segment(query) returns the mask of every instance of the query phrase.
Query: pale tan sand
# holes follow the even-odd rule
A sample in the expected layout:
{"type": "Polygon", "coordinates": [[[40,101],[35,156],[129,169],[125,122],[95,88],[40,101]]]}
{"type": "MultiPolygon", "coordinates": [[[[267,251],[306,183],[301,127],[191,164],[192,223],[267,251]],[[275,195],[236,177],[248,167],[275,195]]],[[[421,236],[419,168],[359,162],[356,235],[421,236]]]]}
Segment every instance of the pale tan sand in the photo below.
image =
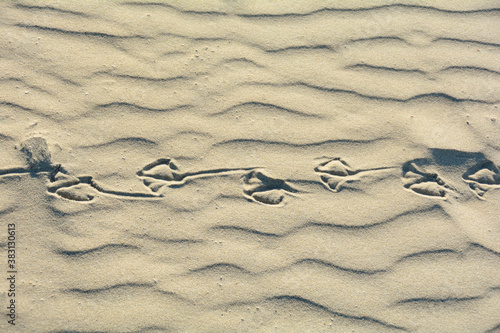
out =
{"type": "Polygon", "coordinates": [[[0,7],[0,204],[2,264],[2,314],[11,300],[7,270],[8,224],[16,223],[16,310],[15,327],[2,315],[0,332],[497,332],[500,324],[500,136],[498,104],[500,97],[500,10],[499,1],[392,1],[388,0],[356,1],[34,1],[2,1],[0,7]]]}

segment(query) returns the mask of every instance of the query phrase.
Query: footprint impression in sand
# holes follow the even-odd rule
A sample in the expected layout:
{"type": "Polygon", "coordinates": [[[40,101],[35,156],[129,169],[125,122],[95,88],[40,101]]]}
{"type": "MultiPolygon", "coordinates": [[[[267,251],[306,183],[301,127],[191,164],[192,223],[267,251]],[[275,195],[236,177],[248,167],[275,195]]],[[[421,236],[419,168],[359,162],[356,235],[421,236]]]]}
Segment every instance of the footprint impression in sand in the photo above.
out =
{"type": "Polygon", "coordinates": [[[252,171],[243,176],[243,183],[244,193],[247,198],[255,202],[267,205],[278,205],[282,203],[286,195],[291,195],[300,192],[287,184],[284,180],[273,178],[264,174],[261,170],[252,170],[252,171]]]}
{"type": "Polygon", "coordinates": [[[160,158],[142,168],[137,174],[144,184],[154,192],[158,192],[163,186],[176,187],[181,186],[191,179],[215,177],[215,176],[233,174],[244,173],[256,168],[225,168],[204,170],[192,172],[182,172],[174,159],[168,158],[160,158]]]}
{"type": "Polygon", "coordinates": [[[223,175],[243,173],[243,193],[249,199],[255,202],[268,205],[278,205],[283,202],[285,195],[299,192],[287,184],[282,180],[273,178],[264,174],[262,171],[255,167],[249,168],[227,168],[204,170],[193,172],[182,172],[175,160],[168,158],[161,158],[145,166],[137,174],[146,186],[156,193],[165,186],[174,187],[182,186],[191,179],[221,176],[223,175]]]}
{"type": "Polygon", "coordinates": [[[471,243],[477,244],[496,252],[500,252],[499,242],[500,230],[498,223],[498,195],[488,195],[494,191],[500,189],[500,175],[498,166],[486,157],[483,153],[462,151],[450,149],[429,149],[427,157],[410,161],[404,164],[402,170],[402,179],[404,187],[415,194],[433,199],[440,199],[440,206],[455,222],[460,229],[469,239],[471,243]]]}
{"type": "Polygon", "coordinates": [[[423,158],[410,161],[404,164],[402,168],[402,179],[404,187],[418,194],[431,197],[446,198],[448,194],[452,193],[457,197],[462,197],[467,193],[462,184],[465,182],[472,191],[478,198],[482,199],[487,191],[500,188],[500,173],[498,168],[495,163],[485,158],[482,153],[466,152],[443,149],[430,149],[431,158],[423,158]],[[439,174],[435,171],[438,170],[439,174]]]}
{"type": "Polygon", "coordinates": [[[419,159],[410,161],[404,164],[402,168],[402,175],[403,173],[402,181],[405,188],[422,195],[437,197],[445,197],[448,190],[450,190],[446,185],[443,179],[433,172],[426,172],[423,168],[429,161],[426,159],[419,159]]]}
{"type": "MultiPolygon", "coordinates": [[[[461,180],[469,184],[469,188],[481,199],[488,190],[500,188],[500,174],[499,169],[492,161],[488,160],[480,153],[473,153],[442,149],[429,149],[433,158],[422,158],[409,161],[402,165],[402,180],[404,188],[419,195],[436,198],[446,198],[447,194],[454,193],[458,196],[457,189],[459,185],[454,178],[454,185],[448,184],[447,177],[458,178],[451,175],[461,168],[466,169],[465,173],[461,174],[461,180]],[[436,172],[436,168],[447,175],[444,177],[436,172]]],[[[392,169],[397,167],[380,167],[365,169],[355,169],[339,156],[332,158],[326,158],[314,168],[323,185],[332,192],[340,192],[347,183],[357,181],[367,172],[392,169]]]]}
{"type": "MultiPolygon", "coordinates": [[[[82,177],[76,177],[68,175],[57,170],[57,173],[50,179],[50,183],[48,186],[48,192],[56,194],[63,198],[75,201],[91,201],[94,197],[92,186],[92,177],[88,176],[82,177]]],[[[60,167],[56,168],[59,169],[60,167]]]]}
{"type": "Polygon", "coordinates": [[[163,186],[171,184],[181,184],[187,176],[185,173],[181,173],[178,167],[176,162],[172,159],[166,158],[161,158],[147,165],[137,172],[137,175],[140,177],[144,184],[154,192],[158,192],[163,186]]]}
{"type": "Polygon", "coordinates": [[[333,192],[340,192],[344,184],[357,180],[364,173],[375,171],[392,169],[395,167],[381,167],[365,169],[353,169],[346,161],[339,157],[335,157],[333,158],[329,158],[315,167],[314,170],[320,178],[323,185],[329,190],[333,192]]]}
{"type": "Polygon", "coordinates": [[[481,199],[487,191],[491,189],[496,189],[500,188],[500,173],[498,168],[493,162],[488,160],[484,160],[468,169],[463,175],[464,181],[468,183],[471,190],[478,195],[481,199]]]}
{"type": "MultiPolygon", "coordinates": [[[[41,137],[32,137],[21,143],[21,151],[25,155],[27,166],[0,169],[0,176],[27,173],[34,175],[45,174],[49,176],[48,191],[66,199],[77,201],[90,201],[94,199],[96,192],[131,198],[156,198],[161,197],[160,189],[165,186],[174,187],[182,186],[190,179],[213,177],[231,174],[242,174],[244,197],[257,203],[276,206],[282,204],[286,196],[292,196],[299,192],[283,180],[270,177],[260,168],[227,168],[204,170],[193,172],[182,172],[175,160],[168,158],[160,158],[142,168],[137,174],[143,182],[153,193],[118,191],[110,188],[88,176],[72,176],[59,164],[53,164],[46,140],[41,137]]],[[[432,158],[416,159],[405,163],[402,167],[402,180],[404,188],[417,194],[429,197],[444,198],[450,193],[458,194],[457,189],[460,187],[452,173],[446,170],[459,170],[461,166],[467,170],[457,178],[469,185],[469,189],[481,199],[488,190],[500,188],[500,172],[496,165],[479,153],[470,153],[451,150],[431,149],[432,158]],[[436,168],[447,175],[443,178],[435,172],[436,168]],[[446,177],[454,180],[453,186],[445,181],[446,177]]],[[[324,186],[332,192],[339,192],[346,183],[358,180],[364,173],[395,168],[393,167],[381,167],[366,169],[355,169],[340,157],[326,159],[314,168],[324,186]]]]}

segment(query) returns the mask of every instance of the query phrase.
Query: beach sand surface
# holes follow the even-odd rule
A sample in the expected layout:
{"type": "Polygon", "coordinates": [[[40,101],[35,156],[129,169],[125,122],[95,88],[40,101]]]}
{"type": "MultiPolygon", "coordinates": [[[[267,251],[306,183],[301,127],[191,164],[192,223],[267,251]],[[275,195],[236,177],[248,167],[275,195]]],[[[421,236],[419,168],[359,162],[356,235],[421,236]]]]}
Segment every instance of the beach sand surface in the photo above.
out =
{"type": "Polygon", "coordinates": [[[500,328],[500,133],[498,105],[500,98],[500,2],[491,0],[471,1],[390,0],[350,1],[57,1],[1,1],[0,6],[0,185],[1,313],[9,314],[8,306],[15,300],[15,318],[1,315],[0,332],[148,332],[498,332],[500,328]],[[15,246],[15,262],[10,268],[7,254],[15,246]]]}

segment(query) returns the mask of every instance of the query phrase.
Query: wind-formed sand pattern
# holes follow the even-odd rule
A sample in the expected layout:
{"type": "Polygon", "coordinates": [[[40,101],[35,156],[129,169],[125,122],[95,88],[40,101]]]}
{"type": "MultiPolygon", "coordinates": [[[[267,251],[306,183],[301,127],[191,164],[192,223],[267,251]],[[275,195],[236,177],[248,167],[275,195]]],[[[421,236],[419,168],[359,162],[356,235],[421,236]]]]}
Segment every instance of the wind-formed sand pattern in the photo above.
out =
{"type": "MultiPolygon", "coordinates": [[[[498,106],[500,98],[500,6],[498,1],[251,1],[33,1],[0,2],[0,249],[8,253],[7,224],[16,224],[16,326],[9,324],[5,315],[0,322],[0,332],[417,332],[498,332],[500,324],[500,135],[498,106]]],[[[7,269],[2,268],[2,314],[9,303],[7,269]]]]}

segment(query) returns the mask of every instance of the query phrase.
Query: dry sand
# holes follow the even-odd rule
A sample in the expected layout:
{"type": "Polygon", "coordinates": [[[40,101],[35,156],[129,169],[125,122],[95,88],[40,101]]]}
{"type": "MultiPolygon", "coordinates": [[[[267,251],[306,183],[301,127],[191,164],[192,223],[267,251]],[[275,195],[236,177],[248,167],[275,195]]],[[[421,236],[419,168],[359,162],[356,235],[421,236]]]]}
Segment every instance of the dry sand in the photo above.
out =
{"type": "Polygon", "coordinates": [[[0,332],[498,332],[500,328],[500,137],[498,103],[500,96],[500,3],[496,1],[376,1],[160,1],[156,2],[80,1],[32,1],[2,1],[0,5],[0,130],[1,312],[8,314],[10,301],[15,299],[15,326],[2,314],[0,332]],[[8,228],[15,223],[15,273],[8,273],[8,228]],[[10,275],[15,274],[15,296],[10,295],[10,275]]]}

